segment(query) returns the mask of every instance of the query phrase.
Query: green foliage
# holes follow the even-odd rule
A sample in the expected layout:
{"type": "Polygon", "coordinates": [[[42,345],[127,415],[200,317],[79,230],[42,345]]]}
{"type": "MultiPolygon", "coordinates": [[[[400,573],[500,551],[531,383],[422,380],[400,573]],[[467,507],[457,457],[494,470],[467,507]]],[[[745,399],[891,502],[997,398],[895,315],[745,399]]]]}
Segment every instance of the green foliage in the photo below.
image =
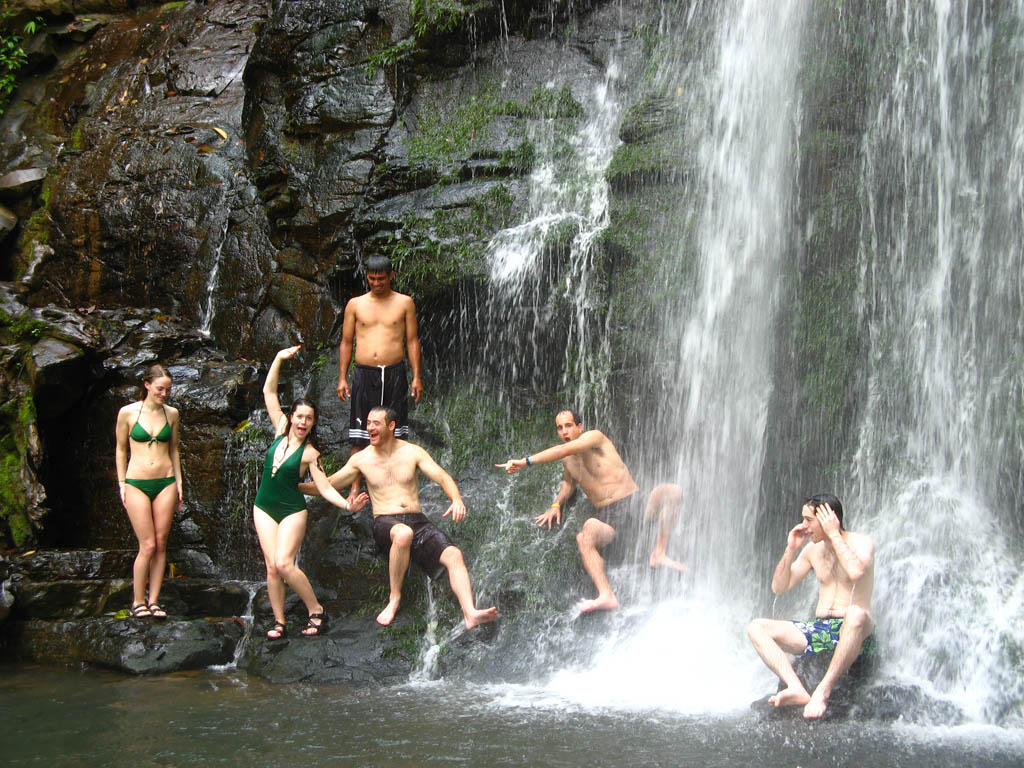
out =
{"type": "MultiPolygon", "coordinates": [[[[572,95],[567,85],[557,90],[537,86],[525,104],[499,97],[499,88],[492,82],[486,82],[479,87],[476,93],[460,101],[454,110],[450,108],[451,98],[439,99],[422,113],[418,133],[409,139],[409,159],[412,164],[442,166],[465,161],[486,149],[490,126],[499,115],[531,119],[566,119],[573,125],[584,116],[583,107],[572,95]]],[[[507,155],[509,159],[515,159],[521,167],[532,168],[535,150],[527,141],[507,155]]]]}
{"type": "Polygon", "coordinates": [[[1,0],[0,5],[0,115],[2,115],[7,102],[17,85],[17,73],[27,62],[27,56],[23,45],[25,38],[34,35],[41,19],[37,18],[26,22],[19,31],[14,22],[17,13],[12,9],[8,0],[1,0]]]}
{"type": "Polygon", "coordinates": [[[372,54],[366,64],[366,75],[371,78],[378,72],[395,66],[409,57],[415,51],[416,45],[415,40],[408,39],[382,49],[372,54]]]}
{"type": "Polygon", "coordinates": [[[461,208],[435,210],[430,217],[408,217],[403,220],[401,234],[392,235],[382,249],[382,253],[389,256],[399,276],[397,286],[401,291],[416,295],[428,295],[467,279],[476,278],[483,274],[485,247],[493,233],[510,225],[513,197],[502,185],[495,185],[468,206],[461,208]]]}
{"type": "Polygon", "coordinates": [[[443,35],[455,30],[464,20],[466,13],[462,7],[451,0],[413,0],[412,11],[414,34],[417,39],[421,39],[433,34],[443,35]]]}

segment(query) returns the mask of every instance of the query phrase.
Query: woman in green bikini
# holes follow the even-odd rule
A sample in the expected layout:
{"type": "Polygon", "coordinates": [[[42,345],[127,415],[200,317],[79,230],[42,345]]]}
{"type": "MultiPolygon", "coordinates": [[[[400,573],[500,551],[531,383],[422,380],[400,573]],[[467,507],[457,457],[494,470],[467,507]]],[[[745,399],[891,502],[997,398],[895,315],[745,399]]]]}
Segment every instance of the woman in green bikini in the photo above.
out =
{"type": "Polygon", "coordinates": [[[179,452],[179,411],[166,404],[173,383],[167,369],[159,364],[152,364],[143,377],[140,402],[128,404],[119,410],[116,425],[116,466],[120,495],[139,543],[139,551],[133,566],[133,600],[130,611],[137,617],[167,618],[167,613],[158,603],[166,562],[166,545],[174,513],[182,505],[182,476],[179,452]]]}
{"type": "Polygon", "coordinates": [[[290,585],[303,601],[309,614],[308,623],[300,634],[312,637],[326,632],[328,618],[307,577],[295,562],[306,528],[308,514],[304,495],[298,490],[299,481],[309,472],[320,494],[331,503],[345,510],[357,512],[368,502],[368,496],[364,492],[350,503],[331,486],[322,467],[315,436],[317,414],[315,405],[306,398],[297,398],[288,416],[282,411],[277,394],[280,368],[283,360],[294,357],[301,346],[294,346],[278,352],[269,369],[263,392],[269,418],[276,428],[275,438],[267,453],[262,478],[254,503],[254,522],[266,565],[268,594],[276,622],[265,636],[271,640],[282,639],[286,635],[285,612],[285,584],[290,585]]]}

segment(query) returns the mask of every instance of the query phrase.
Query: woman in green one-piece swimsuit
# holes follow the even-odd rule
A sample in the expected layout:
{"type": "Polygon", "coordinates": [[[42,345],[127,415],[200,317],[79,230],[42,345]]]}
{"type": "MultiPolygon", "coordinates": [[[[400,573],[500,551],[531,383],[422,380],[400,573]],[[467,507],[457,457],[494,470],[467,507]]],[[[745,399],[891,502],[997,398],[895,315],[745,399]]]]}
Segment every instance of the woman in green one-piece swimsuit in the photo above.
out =
{"type": "Polygon", "coordinates": [[[261,483],[254,502],[254,523],[266,564],[268,595],[276,622],[265,635],[273,641],[286,635],[285,610],[285,584],[290,585],[303,601],[309,614],[308,622],[301,635],[316,636],[327,631],[327,616],[308,579],[295,561],[305,533],[308,515],[304,496],[298,489],[298,483],[309,471],[320,495],[343,510],[358,511],[368,502],[365,492],[350,503],[331,486],[320,462],[320,452],[315,442],[316,406],[305,398],[296,399],[288,416],[282,411],[277,394],[280,368],[283,360],[294,357],[301,347],[296,346],[279,351],[269,369],[263,392],[269,418],[276,427],[275,439],[267,453],[261,483]]]}
{"type": "Polygon", "coordinates": [[[152,364],[144,375],[141,388],[142,401],[124,406],[119,411],[116,424],[116,466],[120,496],[138,540],[139,550],[133,569],[133,600],[130,611],[137,617],[167,618],[167,613],[158,603],[166,562],[166,545],[174,513],[182,505],[182,476],[179,452],[179,411],[166,403],[171,391],[172,380],[166,368],[158,364],[152,364]]]}

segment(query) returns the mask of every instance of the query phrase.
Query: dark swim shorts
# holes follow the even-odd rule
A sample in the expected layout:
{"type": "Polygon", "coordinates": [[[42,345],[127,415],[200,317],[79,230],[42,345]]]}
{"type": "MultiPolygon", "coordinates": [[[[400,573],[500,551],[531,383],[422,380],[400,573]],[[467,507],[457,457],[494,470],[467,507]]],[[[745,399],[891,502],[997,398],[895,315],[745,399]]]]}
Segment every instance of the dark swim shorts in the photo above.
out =
{"type": "Polygon", "coordinates": [[[351,445],[364,446],[369,444],[369,437],[366,427],[366,420],[369,413],[374,407],[386,406],[392,408],[397,414],[395,437],[405,440],[409,435],[408,416],[408,399],[409,391],[406,372],[406,365],[403,361],[389,366],[369,366],[357,364],[353,373],[350,413],[349,441],[351,445]]]}
{"type": "Polygon", "coordinates": [[[636,504],[642,497],[641,492],[637,491],[630,495],[601,508],[594,508],[592,517],[614,528],[618,534],[626,533],[629,527],[636,524],[636,504]]]}
{"type": "Polygon", "coordinates": [[[413,531],[413,540],[410,559],[432,578],[438,578],[445,567],[440,563],[440,558],[445,549],[453,544],[444,532],[438,529],[422,512],[396,515],[384,515],[374,518],[373,527],[373,535],[379,551],[385,558],[389,556],[391,546],[390,531],[397,524],[407,524],[413,531]]]}
{"type": "MultiPolygon", "coordinates": [[[[808,623],[797,621],[791,622],[804,634],[807,645],[800,659],[823,651],[834,650],[838,643],[840,633],[844,619],[839,617],[831,618],[817,618],[808,623]]],[[[864,639],[859,656],[874,656],[877,650],[873,633],[864,639]]]]}

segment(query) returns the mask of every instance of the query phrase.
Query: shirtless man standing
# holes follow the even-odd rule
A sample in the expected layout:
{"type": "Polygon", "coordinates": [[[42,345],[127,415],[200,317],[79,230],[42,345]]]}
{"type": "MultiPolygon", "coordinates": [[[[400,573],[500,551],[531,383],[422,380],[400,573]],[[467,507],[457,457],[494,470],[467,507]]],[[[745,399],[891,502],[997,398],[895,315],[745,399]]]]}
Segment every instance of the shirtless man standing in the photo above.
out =
{"type": "MultiPolygon", "coordinates": [[[[402,587],[411,558],[432,578],[439,576],[442,569],[447,569],[450,584],[463,613],[467,629],[494,621],[499,615],[495,606],[479,611],[475,606],[469,576],[461,551],[453,545],[449,538],[423,515],[418,492],[418,470],[441,486],[452,503],[443,515],[458,523],[466,517],[466,509],[456,484],[450,475],[441,468],[423,448],[395,437],[396,415],[390,408],[377,406],[369,411],[366,423],[370,445],[364,450],[353,454],[345,465],[328,479],[336,489],[350,483],[361,473],[365,479],[374,512],[373,535],[379,549],[388,556],[390,592],[388,604],[375,620],[385,626],[391,623],[399,609],[402,587]]],[[[316,493],[315,486],[311,482],[298,486],[303,493],[316,493]]]]}
{"type": "MultiPolygon", "coordinates": [[[[561,524],[561,508],[581,487],[596,512],[587,519],[576,538],[584,568],[593,581],[598,593],[595,599],[584,601],[579,608],[580,613],[617,610],[619,604],[606,575],[604,560],[599,551],[613,542],[619,528],[636,515],[641,493],[611,440],[598,430],[584,431],[579,417],[571,410],[564,410],[555,415],[556,430],[563,443],[522,458],[494,465],[512,475],[533,464],[562,461],[564,468],[563,479],[555,499],[546,512],[534,518],[537,525],[551,527],[552,523],[561,524]]],[[[659,517],[659,534],[649,562],[652,567],[667,566],[683,572],[686,566],[666,556],[666,547],[682,497],[682,489],[673,483],[656,486],[647,501],[646,518],[659,517]]]]}
{"type": "Polygon", "coordinates": [[[870,601],[873,589],[874,572],[873,565],[874,543],[869,536],[844,530],[842,525],[843,509],[838,497],[822,493],[806,500],[802,508],[802,522],[789,531],[786,549],[774,572],[771,587],[774,594],[782,594],[799,584],[812,569],[820,584],[815,620],[811,623],[756,619],[747,626],[748,637],[765,663],[787,686],[769,699],[773,706],[803,706],[804,718],[820,718],[825,712],[829,698],[836,683],[863,651],[868,655],[874,652],[870,601]],[[797,675],[787,654],[810,655],[821,650],[835,650],[828,669],[813,693],[809,694],[797,675]],[[809,536],[812,543],[797,554],[809,536]]]}
{"type": "MultiPolygon", "coordinates": [[[[408,395],[410,391],[415,401],[419,402],[422,392],[420,348],[415,305],[411,297],[393,291],[391,287],[394,276],[389,260],[382,256],[373,256],[366,261],[366,275],[370,291],[352,299],[346,304],[339,352],[339,376],[336,395],[343,401],[349,399],[350,391],[347,377],[354,350],[356,363],[351,392],[349,441],[355,454],[369,443],[366,420],[371,407],[384,405],[392,408],[398,416],[397,437],[405,439],[408,435],[408,395]],[[406,351],[413,376],[411,387],[407,384],[405,360],[406,351]]],[[[351,499],[358,495],[360,480],[359,476],[353,481],[351,499]]]]}

